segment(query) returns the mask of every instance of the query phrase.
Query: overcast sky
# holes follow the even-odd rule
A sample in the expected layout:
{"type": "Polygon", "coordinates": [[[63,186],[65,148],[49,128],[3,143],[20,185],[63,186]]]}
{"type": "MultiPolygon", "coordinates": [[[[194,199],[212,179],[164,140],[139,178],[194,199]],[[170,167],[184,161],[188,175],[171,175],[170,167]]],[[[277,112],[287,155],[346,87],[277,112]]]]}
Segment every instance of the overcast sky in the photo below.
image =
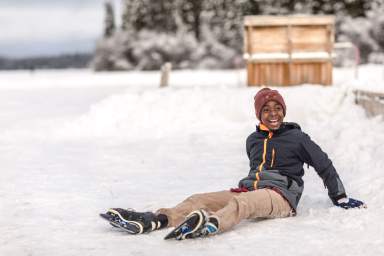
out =
{"type": "MultiPolygon", "coordinates": [[[[93,50],[95,46],[95,41],[102,35],[104,15],[104,0],[0,0],[0,56],[17,57],[82,52],[89,52],[93,50]]],[[[116,8],[120,7],[121,0],[114,0],[113,2],[116,8]]]]}

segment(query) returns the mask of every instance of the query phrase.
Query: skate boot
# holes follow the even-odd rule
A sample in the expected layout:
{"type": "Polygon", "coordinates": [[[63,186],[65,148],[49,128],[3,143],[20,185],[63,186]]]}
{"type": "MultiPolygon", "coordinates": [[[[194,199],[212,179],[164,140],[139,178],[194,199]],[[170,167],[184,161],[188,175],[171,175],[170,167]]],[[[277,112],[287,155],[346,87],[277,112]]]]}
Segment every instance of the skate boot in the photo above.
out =
{"type": "Polygon", "coordinates": [[[184,222],[183,222],[168,234],[164,239],[169,239],[173,238],[177,240],[181,240],[194,238],[199,237],[203,237],[215,234],[218,232],[218,218],[214,216],[209,216],[208,213],[203,210],[197,210],[190,213],[186,218],[184,222]]]}
{"type": "Polygon", "coordinates": [[[138,234],[150,232],[159,229],[164,226],[158,217],[158,216],[151,212],[137,212],[133,210],[128,210],[120,208],[111,208],[104,214],[100,214],[101,217],[109,222],[112,226],[117,227],[126,231],[131,234],[138,234]]]}

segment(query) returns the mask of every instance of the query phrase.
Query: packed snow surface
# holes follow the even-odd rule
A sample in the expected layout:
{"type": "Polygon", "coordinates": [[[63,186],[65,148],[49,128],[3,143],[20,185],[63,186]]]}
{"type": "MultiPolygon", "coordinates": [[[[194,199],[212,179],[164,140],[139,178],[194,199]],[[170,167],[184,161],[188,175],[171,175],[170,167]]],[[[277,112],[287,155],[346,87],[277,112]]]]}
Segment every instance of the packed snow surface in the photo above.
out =
{"type": "Polygon", "coordinates": [[[162,89],[158,88],[160,78],[158,72],[95,73],[85,70],[18,72],[0,72],[0,160],[1,164],[0,193],[0,255],[36,255],[40,256],[85,255],[292,255],[384,255],[384,125],[382,117],[368,118],[360,107],[355,105],[352,90],[357,87],[384,92],[384,68],[380,66],[364,66],[359,69],[358,79],[352,69],[335,69],[334,86],[308,85],[278,88],[286,99],[287,109],[286,121],[296,121],[330,156],[343,181],[349,196],[366,202],[369,208],[361,210],[344,210],[333,206],[320,179],[312,168],[306,169],[304,193],[295,218],[244,221],[230,231],[210,238],[181,241],[163,241],[168,230],[133,236],[116,230],[98,217],[98,213],[104,212],[110,207],[134,208],[141,211],[173,206],[193,193],[221,190],[236,186],[239,179],[247,175],[249,169],[245,148],[246,137],[255,130],[256,121],[253,109],[253,97],[258,88],[245,86],[245,71],[176,71],[171,74],[170,87],[162,89]]]}

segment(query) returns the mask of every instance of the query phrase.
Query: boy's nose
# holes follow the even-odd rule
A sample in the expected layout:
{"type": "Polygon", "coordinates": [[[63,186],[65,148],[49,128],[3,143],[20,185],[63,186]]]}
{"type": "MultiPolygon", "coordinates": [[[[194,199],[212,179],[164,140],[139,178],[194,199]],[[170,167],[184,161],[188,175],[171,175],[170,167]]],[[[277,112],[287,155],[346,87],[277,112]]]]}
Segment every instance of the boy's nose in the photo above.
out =
{"type": "Polygon", "coordinates": [[[270,113],[270,115],[272,115],[273,116],[277,114],[277,111],[273,109],[272,109],[270,113]]]}

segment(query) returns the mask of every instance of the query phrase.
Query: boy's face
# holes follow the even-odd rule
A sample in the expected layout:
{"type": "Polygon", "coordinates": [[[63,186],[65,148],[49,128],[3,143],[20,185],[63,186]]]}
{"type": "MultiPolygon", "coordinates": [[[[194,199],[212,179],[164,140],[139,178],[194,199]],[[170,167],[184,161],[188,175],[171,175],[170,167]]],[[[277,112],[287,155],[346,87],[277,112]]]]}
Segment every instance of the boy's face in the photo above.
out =
{"type": "Polygon", "coordinates": [[[268,129],[273,130],[278,130],[281,125],[283,121],[284,117],[284,111],[282,105],[273,100],[269,101],[262,107],[261,112],[261,123],[262,123],[268,127],[268,129]]]}

